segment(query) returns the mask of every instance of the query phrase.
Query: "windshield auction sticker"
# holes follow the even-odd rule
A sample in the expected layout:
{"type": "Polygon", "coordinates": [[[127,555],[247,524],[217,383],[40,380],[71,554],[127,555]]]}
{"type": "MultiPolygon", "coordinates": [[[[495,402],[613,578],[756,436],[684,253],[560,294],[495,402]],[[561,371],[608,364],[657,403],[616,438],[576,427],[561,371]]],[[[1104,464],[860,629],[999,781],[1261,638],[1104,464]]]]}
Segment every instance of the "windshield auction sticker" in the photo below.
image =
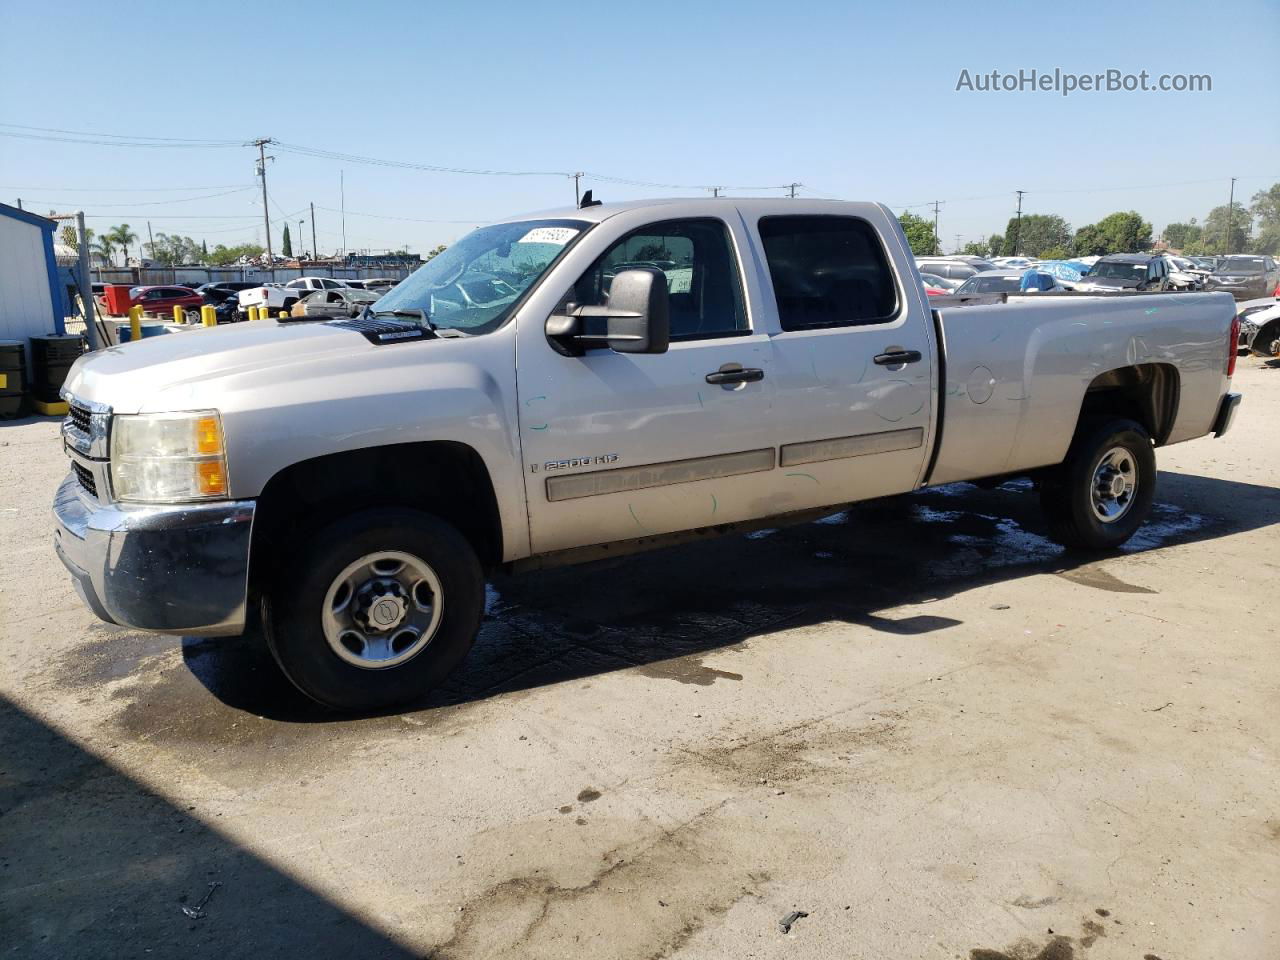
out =
{"type": "Polygon", "coordinates": [[[533,243],[552,244],[558,246],[564,246],[581,231],[571,227],[540,227],[530,231],[516,242],[523,243],[533,243]]]}

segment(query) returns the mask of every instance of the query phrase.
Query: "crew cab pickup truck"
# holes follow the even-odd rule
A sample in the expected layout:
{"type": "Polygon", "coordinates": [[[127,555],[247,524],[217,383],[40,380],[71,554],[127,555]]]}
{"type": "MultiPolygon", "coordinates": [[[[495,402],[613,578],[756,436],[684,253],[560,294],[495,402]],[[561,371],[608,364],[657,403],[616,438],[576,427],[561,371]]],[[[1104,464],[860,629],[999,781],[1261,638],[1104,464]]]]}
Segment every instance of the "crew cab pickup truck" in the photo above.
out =
{"type": "Polygon", "coordinates": [[[348,285],[340,280],[327,277],[301,277],[290,281],[282,286],[273,284],[251,287],[238,292],[238,304],[241,312],[246,314],[250,307],[267,308],[273,315],[282,310],[289,311],[304,296],[313,291],[324,289],[345,289],[348,285]]]}
{"type": "Polygon", "coordinates": [[[1241,398],[1230,390],[1238,332],[1230,294],[1007,297],[1007,302],[931,308],[898,221],[885,206],[869,203],[708,198],[590,206],[495,223],[476,230],[424,265],[359,317],[304,324],[265,320],[131,343],[82,357],[68,374],[63,435],[72,470],[55,494],[55,545],[85,601],[101,619],[127,626],[184,635],[235,635],[260,608],[266,642],[289,679],[315,700],[346,711],[381,709],[418,698],[457,666],[471,646],[483,613],[486,571],[585,561],[706,535],[822,515],[843,505],[946,483],[1021,475],[1034,477],[1053,536],[1075,548],[1111,548],[1132,535],[1149,513],[1156,482],[1155,448],[1227,431],[1241,398]]]}

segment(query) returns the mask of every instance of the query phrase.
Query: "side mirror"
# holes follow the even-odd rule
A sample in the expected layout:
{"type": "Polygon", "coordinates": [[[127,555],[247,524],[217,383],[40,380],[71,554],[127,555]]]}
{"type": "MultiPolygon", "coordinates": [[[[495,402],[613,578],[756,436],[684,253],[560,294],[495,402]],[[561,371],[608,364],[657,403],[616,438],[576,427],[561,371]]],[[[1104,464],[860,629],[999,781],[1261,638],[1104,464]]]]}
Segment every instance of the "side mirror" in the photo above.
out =
{"type": "Polygon", "coordinates": [[[567,314],[548,317],[545,332],[553,348],[564,356],[581,356],[592,343],[603,343],[618,353],[659,354],[667,352],[670,334],[669,299],[665,274],[655,267],[638,267],[620,271],[612,280],[608,306],[584,306],[571,309],[567,314]],[[605,334],[582,334],[582,319],[599,316],[605,319],[605,334]]]}

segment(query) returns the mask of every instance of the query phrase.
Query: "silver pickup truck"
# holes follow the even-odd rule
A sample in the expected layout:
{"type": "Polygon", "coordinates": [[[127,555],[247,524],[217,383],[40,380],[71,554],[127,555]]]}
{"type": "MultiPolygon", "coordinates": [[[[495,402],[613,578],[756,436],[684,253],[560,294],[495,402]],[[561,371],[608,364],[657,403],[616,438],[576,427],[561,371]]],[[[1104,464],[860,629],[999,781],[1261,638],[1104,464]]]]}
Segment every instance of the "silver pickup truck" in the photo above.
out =
{"type": "Polygon", "coordinates": [[[711,199],[587,206],[495,223],[468,234],[354,319],[307,323],[266,320],[148,339],[85,356],[69,374],[63,438],[72,469],[55,496],[56,547],[87,604],[103,621],[185,635],[235,635],[258,604],[267,642],[284,671],[305,694],[338,709],[364,711],[406,702],[441,681],[466,656],[483,613],[486,571],[574,562],[831,511],[840,505],[944,483],[1021,475],[1034,477],[1053,536],[1073,548],[1111,548],[1133,535],[1151,507],[1156,475],[1154,448],[1228,430],[1240,397],[1229,391],[1238,333],[1230,294],[1009,297],[1007,302],[931,308],[896,218],[876,203],[711,199]]]}

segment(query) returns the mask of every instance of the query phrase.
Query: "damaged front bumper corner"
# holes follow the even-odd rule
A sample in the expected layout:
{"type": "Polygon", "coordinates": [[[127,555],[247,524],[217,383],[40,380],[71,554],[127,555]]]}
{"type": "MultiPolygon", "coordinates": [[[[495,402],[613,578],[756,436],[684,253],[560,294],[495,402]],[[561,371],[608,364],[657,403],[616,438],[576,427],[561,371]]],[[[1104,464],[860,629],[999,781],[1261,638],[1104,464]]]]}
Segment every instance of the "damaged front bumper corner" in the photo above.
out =
{"type": "Polygon", "coordinates": [[[196,636],[233,636],[242,632],[246,623],[250,543],[255,504],[250,501],[155,506],[102,503],[85,494],[74,474],[69,474],[56,493],[53,512],[56,522],[54,541],[56,552],[73,577],[77,591],[96,616],[107,622],[149,631],[196,636]]]}

